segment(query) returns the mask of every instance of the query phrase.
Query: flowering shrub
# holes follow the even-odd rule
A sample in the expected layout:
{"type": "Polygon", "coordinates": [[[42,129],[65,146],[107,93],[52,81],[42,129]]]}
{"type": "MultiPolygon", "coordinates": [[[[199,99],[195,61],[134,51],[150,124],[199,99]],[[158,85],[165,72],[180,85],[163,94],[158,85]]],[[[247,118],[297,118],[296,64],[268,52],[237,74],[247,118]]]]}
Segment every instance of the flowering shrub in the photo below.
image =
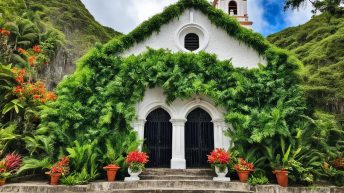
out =
{"type": "Polygon", "coordinates": [[[244,159],[240,158],[239,157],[238,162],[239,163],[235,164],[234,169],[237,171],[254,171],[254,164],[249,162],[246,162],[244,159]]]}
{"type": "Polygon", "coordinates": [[[43,64],[47,64],[49,63],[49,59],[48,54],[40,45],[34,45],[33,47],[27,50],[26,50],[22,48],[18,48],[17,51],[22,55],[27,58],[27,61],[30,67],[39,67],[43,65],[43,64]]]}
{"type": "Polygon", "coordinates": [[[208,161],[214,168],[214,166],[219,167],[220,171],[221,172],[225,171],[227,167],[227,166],[230,162],[231,161],[230,157],[230,153],[226,151],[222,148],[216,148],[216,149],[212,151],[210,155],[208,155],[208,161]]]}
{"type": "Polygon", "coordinates": [[[34,45],[32,49],[33,49],[34,53],[40,53],[41,51],[41,47],[38,45],[34,45]]]}
{"type": "Polygon", "coordinates": [[[69,168],[69,161],[70,161],[69,157],[65,156],[63,156],[60,160],[60,161],[55,164],[51,169],[49,173],[51,174],[55,174],[60,173],[63,175],[68,175],[70,169],[69,168]]]}
{"type": "Polygon", "coordinates": [[[13,67],[12,72],[16,74],[16,78],[15,78],[18,84],[17,86],[13,88],[13,93],[19,97],[21,99],[33,100],[35,102],[41,103],[45,103],[49,101],[54,101],[58,98],[54,92],[47,91],[47,90],[44,83],[40,81],[38,81],[34,83],[28,82],[30,81],[25,81],[26,70],[24,69],[18,69],[14,68],[13,67]]]}
{"type": "Polygon", "coordinates": [[[10,154],[9,154],[1,161],[0,162],[0,179],[6,179],[8,178],[21,166],[22,160],[21,156],[17,154],[13,153],[10,154]]]}
{"type": "Polygon", "coordinates": [[[149,161],[149,156],[144,152],[140,152],[136,150],[135,151],[128,153],[128,154],[125,161],[129,166],[130,170],[133,172],[138,172],[143,169],[145,164],[149,161]]]}

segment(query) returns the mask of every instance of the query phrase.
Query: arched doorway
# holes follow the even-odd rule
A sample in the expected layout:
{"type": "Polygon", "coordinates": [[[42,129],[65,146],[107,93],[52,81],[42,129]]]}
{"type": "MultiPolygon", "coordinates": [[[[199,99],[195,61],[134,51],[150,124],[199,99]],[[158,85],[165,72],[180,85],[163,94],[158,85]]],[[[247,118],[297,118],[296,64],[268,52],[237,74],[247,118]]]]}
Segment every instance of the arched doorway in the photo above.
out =
{"type": "Polygon", "coordinates": [[[236,1],[230,1],[228,6],[229,12],[229,14],[233,13],[235,15],[239,14],[238,13],[238,9],[236,1]]]}
{"type": "Polygon", "coordinates": [[[207,112],[200,108],[197,108],[188,114],[187,119],[185,126],[185,149],[186,167],[193,168],[200,168],[209,167],[209,164],[207,162],[207,156],[214,148],[214,127],[212,121],[211,123],[212,118],[207,112]]]}
{"type": "Polygon", "coordinates": [[[147,167],[170,167],[170,161],[172,157],[172,125],[170,121],[171,118],[168,112],[161,108],[158,108],[149,114],[146,119],[147,120],[144,127],[144,149],[142,150],[147,150],[150,157],[147,167]]]}

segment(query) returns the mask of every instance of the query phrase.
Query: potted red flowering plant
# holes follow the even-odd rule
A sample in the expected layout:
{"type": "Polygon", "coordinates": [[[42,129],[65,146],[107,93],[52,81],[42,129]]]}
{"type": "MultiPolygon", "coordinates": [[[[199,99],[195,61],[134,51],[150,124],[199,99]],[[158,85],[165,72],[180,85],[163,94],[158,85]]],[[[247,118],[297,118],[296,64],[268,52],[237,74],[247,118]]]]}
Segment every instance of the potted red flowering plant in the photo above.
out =
{"type": "Polygon", "coordinates": [[[254,170],[254,164],[249,162],[246,162],[243,158],[239,158],[237,164],[235,164],[234,168],[237,172],[238,175],[241,182],[246,183],[248,179],[250,172],[253,172],[254,170]]]}
{"type": "Polygon", "coordinates": [[[0,186],[4,185],[6,183],[6,179],[7,179],[12,176],[17,169],[21,166],[22,160],[20,155],[13,153],[9,154],[4,158],[4,159],[0,161],[0,186]]]}
{"type": "Polygon", "coordinates": [[[129,181],[134,181],[139,180],[139,179],[138,175],[141,173],[145,166],[145,165],[149,160],[148,161],[149,157],[145,152],[140,152],[136,150],[132,152],[129,152],[125,160],[125,162],[129,165],[128,170],[129,175],[130,173],[130,178],[127,178],[124,180],[129,181]]]}
{"type": "Polygon", "coordinates": [[[219,176],[215,179],[214,177],[214,180],[219,179],[217,180],[221,180],[221,181],[226,179],[226,175],[228,172],[228,165],[229,165],[231,160],[230,155],[230,153],[222,148],[216,148],[216,149],[212,151],[210,155],[208,155],[208,162],[213,166],[211,167],[215,168],[215,173],[219,176]]]}
{"type": "Polygon", "coordinates": [[[47,174],[50,175],[50,185],[58,185],[60,177],[63,175],[67,175],[69,172],[69,157],[65,156],[64,156],[53,166],[52,166],[50,170],[47,174]]]}

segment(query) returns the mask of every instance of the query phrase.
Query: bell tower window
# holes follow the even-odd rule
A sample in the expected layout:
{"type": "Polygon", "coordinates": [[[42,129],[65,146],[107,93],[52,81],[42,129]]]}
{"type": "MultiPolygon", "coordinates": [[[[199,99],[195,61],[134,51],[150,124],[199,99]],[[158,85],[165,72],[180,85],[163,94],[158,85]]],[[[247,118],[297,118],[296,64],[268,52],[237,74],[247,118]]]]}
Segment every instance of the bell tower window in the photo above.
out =
{"type": "Polygon", "coordinates": [[[195,51],[195,50],[199,49],[200,45],[199,36],[196,34],[194,33],[190,33],[185,36],[184,45],[185,49],[186,49],[190,51],[195,51]]]}
{"type": "Polygon", "coordinates": [[[237,3],[236,1],[230,1],[228,7],[230,16],[231,15],[237,15],[238,14],[238,10],[237,3]]]}

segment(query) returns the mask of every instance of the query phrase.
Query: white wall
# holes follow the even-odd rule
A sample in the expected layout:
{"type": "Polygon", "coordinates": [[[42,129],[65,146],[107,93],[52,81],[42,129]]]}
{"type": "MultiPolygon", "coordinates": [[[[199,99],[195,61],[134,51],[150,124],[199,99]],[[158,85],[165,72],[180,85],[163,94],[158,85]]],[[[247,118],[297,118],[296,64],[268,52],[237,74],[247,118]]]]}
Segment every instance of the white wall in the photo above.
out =
{"type": "Polygon", "coordinates": [[[234,66],[237,67],[245,67],[252,68],[257,67],[257,63],[266,64],[266,61],[253,49],[235,39],[230,36],[222,29],[218,28],[210,22],[206,15],[201,12],[197,10],[190,9],[185,11],[179,18],[176,18],[168,24],[162,26],[159,33],[153,33],[153,35],[142,42],[125,51],[125,52],[121,54],[123,56],[136,55],[146,51],[147,47],[158,49],[162,48],[170,50],[174,52],[184,51],[176,44],[178,44],[176,39],[180,39],[177,36],[178,31],[186,25],[191,24],[195,24],[199,26],[204,29],[208,35],[208,41],[204,49],[207,52],[216,54],[220,60],[231,59],[234,66]]]}

